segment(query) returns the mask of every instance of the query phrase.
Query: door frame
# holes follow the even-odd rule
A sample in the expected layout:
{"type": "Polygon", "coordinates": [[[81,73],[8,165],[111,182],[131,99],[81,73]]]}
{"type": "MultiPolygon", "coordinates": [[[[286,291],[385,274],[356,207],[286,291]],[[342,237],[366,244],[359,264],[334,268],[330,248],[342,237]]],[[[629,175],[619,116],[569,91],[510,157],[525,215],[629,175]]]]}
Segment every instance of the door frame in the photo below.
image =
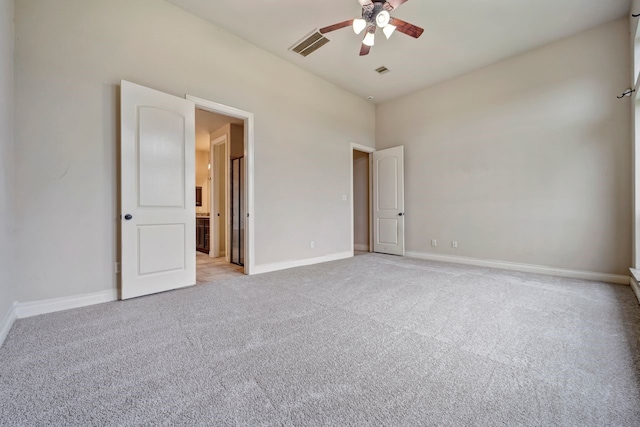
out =
{"type": "MultiPolygon", "coordinates": [[[[217,146],[224,145],[224,166],[223,175],[225,198],[225,222],[224,227],[225,255],[225,259],[228,264],[229,260],[227,248],[229,241],[229,219],[226,211],[229,204],[229,183],[228,179],[229,173],[229,160],[230,154],[229,143],[227,133],[215,139],[210,141],[210,156],[209,161],[212,167],[209,171],[211,185],[210,192],[210,200],[213,200],[212,208],[218,208],[218,203],[219,197],[216,197],[216,188],[218,187],[217,178],[213,176],[217,173],[217,167],[218,163],[215,154],[215,150],[217,146]]],[[[209,253],[210,258],[220,257],[219,239],[215,238],[220,232],[220,224],[217,216],[214,216],[214,239],[218,242],[218,253],[214,250],[209,253]]],[[[211,215],[216,215],[220,209],[212,209],[211,215]]]]}
{"type": "Polygon", "coordinates": [[[369,235],[369,252],[373,252],[373,241],[372,206],[372,153],[376,151],[375,148],[352,142],[350,144],[350,198],[351,234],[351,239],[350,243],[352,256],[355,256],[355,241],[354,243],[355,236],[354,229],[355,223],[354,200],[354,171],[353,166],[354,156],[353,154],[354,150],[370,154],[369,155],[369,235]]]}
{"type": "Polygon", "coordinates": [[[247,216],[245,224],[245,232],[244,243],[245,251],[244,255],[245,259],[244,274],[249,275],[253,273],[255,265],[255,236],[254,191],[254,115],[253,113],[215,102],[186,94],[186,99],[194,102],[196,108],[198,108],[215,113],[224,115],[243,120],[244,126],[245,186],[245,195],[244,199],[247,216]]]}

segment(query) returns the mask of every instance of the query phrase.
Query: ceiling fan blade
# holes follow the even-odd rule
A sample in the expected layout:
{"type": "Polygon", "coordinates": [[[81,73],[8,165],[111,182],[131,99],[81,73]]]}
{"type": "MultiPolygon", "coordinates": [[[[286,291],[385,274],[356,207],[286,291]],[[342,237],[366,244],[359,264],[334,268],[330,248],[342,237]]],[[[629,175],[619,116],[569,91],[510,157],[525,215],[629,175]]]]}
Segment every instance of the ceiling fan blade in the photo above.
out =
{"type": "Polygon", "coordinates": [[[394,9],[407,2],[409,0],[388,0],[387,3],[394,9]]]}
{"type": "Polygon", "coordinates": [[[405,34],[415,38],[419,38],[425,30],[421,28],[409,23],[399,19],[395,18],[391,18],[390,24],[396,26],[398,31],[405,34]]]}
{"type": "Polygon", "coordinates": [[[368,55],[371,49],[371,47],[367,45],[363,44],[361,45],[360,56],[363,56],[368,55]]]}
{"type": "Polygon", "coordinates": [[[319,32],[322,34],[324,34],[350,26],[353,24],[353,19],[346,21],[329,26],[320,29],[319,32]]]}

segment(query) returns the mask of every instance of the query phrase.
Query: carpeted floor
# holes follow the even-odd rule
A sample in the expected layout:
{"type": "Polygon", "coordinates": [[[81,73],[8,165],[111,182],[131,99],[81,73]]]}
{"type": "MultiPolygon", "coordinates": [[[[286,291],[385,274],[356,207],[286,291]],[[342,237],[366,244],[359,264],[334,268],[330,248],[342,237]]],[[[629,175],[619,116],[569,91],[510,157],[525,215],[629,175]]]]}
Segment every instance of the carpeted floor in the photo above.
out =
{"type": "Polygon", "coordinates": [[[365,255],[341,261],[251,277],[241,277],[164,294],[52,314],[18,321],[0,351],[0,426],[234,425],[317,426],[322,425],[563,426],[640,425],[640,309],[630,287],[375,255],[365,255]]]}

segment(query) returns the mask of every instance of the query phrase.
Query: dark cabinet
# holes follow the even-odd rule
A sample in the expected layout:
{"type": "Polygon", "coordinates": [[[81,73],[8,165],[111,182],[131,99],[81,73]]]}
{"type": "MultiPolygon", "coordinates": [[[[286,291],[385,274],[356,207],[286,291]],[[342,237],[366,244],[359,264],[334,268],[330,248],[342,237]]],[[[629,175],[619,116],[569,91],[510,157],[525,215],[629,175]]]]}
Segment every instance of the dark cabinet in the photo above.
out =
{"type": "Polygon", "coordinates": [[[210,249],[210,222],[209,218],[196,218],[196,250],[208,254],[210,249]]]}
{"type": "Polygon", "coordinates": [[[202,205],[202,187],[196,187],[196,197],[195,195],[196,201],[196,205],[194,206],[201,207],[202,205]]]}

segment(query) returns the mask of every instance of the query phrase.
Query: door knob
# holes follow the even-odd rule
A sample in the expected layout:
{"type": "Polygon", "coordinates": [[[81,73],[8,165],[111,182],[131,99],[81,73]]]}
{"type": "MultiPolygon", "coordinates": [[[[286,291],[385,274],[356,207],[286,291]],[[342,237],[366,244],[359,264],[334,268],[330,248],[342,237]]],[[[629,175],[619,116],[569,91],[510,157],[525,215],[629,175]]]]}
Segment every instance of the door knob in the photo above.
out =
{"type": "Polygon", "coordinates": [[[399,213],[398,216],[404,216],[404,213],[399,213]]]}
{"type": "Polygon", "coordinates": [[[127,214],[124,216],[125,220],[130,220],[134,217],[130,214],[127,214]]]}

